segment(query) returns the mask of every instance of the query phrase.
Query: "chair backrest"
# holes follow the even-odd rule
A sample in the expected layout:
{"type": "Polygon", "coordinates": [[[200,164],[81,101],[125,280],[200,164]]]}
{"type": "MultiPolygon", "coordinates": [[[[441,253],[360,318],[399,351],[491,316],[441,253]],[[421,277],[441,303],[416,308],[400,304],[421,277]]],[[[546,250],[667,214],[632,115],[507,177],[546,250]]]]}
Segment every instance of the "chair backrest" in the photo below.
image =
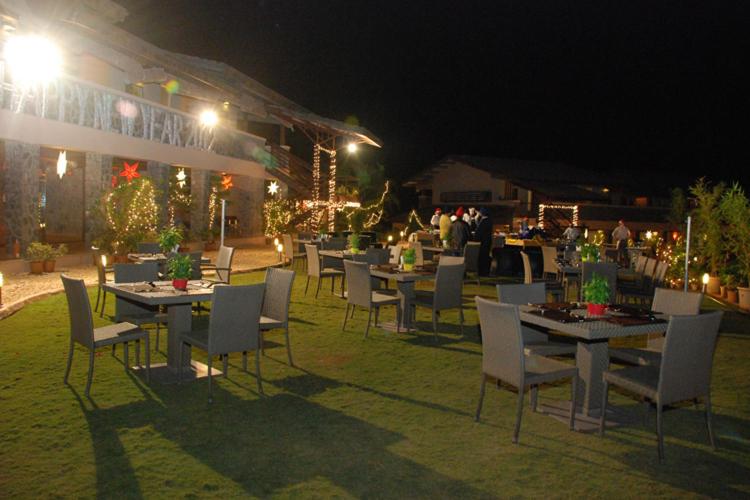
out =
{"type": "Polygon", "coordinates": [[[435,280],[434,299],[433,305],[435,310],[447,309],[460,307],[462,303],[462,294],[463,280],[465,269],[464,263],[448,264],[441,261],[438,266],[435,280]]]}
{"type": "Polygon", "coordinates": [[[582,286],[585,286],[592,278],[594,273],[607,279],[610,291],[610,303],[615,302],[617,281],[617,263],[611,262],[601,262],[597,263],[589,262],[582,262],[581,278],[582,286]]]}
{"type": "Polygon", "coordinates": [[[287,323],[289,310],[292,287],[296,271],[269,267],[266,271],[265,280],[265,287],[262,311],[262,315],[287,323]]]}
{"type": "Polygon", "coordinates": [[[292,236],[289,234],[283,234],[282,236],[283,250],[285,258],[291,261],[294,255],[294,245],[292,236]]]}
{"type": "Polygon", "coordinates": [[[657,264],[653,280],[655,286],[659,286],[664,282],[669,265],[666,261],[659,261],[657,264]]]}
{"type": "Polygon", "coordinates": [[[525,367],[524,348],[517,305],[505,304],[483,298],[475,296],[480,324],[482,341],[482,367],[483,373],[501,379],[518,387],[523,386],[523,375],[525,367]]]}
{"type": "Polygon", "coordinates": [[[193,252],[189,253],[191,260],[192,265],[191,280],[200,280],[202,277],[202,272],[201,263],[203,252],[199,251],[200,252],[193,252]]]}
{"type": "Polygon", "coordinates": [[[259,284],[239,286],[218,285],[213,288],[213,296],[209,324],[208,348],[210,353],[219,354],[258,349],[259,345],[259,327],[261,311],[264,296],[265,284],[259,284]]]}
{"type": "Polygon", "coordinates": [[[656,288],[654,292],[654,296],[651,308],[653,311],[670,315],[696,315],[700,313],[700,309],[703,299],[703,293],[687,292],[677,290],[661,288],[656,288]]]}
{"type": "Polygon", "coordinates": [[[524,270],[524,284],[529,284],[533,283],[533,278],[530,261],[528,256],[525,252],[521,251],[520,253],[523,264],[524,270]]]}
{"type": "Polygon", "coordinates": [[[557,258],[557,251],[556,247],[546,245],[541,247],[543,259],[543,273],[558,274],[558,267],[556,262],[557,258]]]}
{"type": "Polygon", "coordinates": [[[350,260],[344,260],[344,266],[346,275],[347,287],[347,299],[348,303],[368,308],[371,306],[372,294],[372,285],[370,277],[369,266],[368,262],[357,262],[350,260]]]}
{"type": "Polygon", "coordinates": [[[497,285],[497,291],[498,301],[502,303],[518,305],[546,303],[546,292],[545,283],[541,282],[527,284],[519,284],[497,285]]]}
{"type": "Polygon", "coordinates": [[[723,312],[717,311],[707,314],[684,316],[672,316],[667,330],[662,357],[657,393],[658,403],[665,404],[696,398],[709,394],[713,356],[718,332],[723,312]]]}
{"type": "Polygon", "coordinates": [[[320,260],[318,247],[315,245],[305,244],[305,249],[307,260],[307,275],[313,277],[320,277],[320,260]]]}
{"type": "Polygon", "coordinates": [[[450,265],[465,264],[465,257],[461,256],[441,255],[438,261],[439,265],[450,265]]]}
{"type": "Polygon", "coordinates": [[[161,253],[161,248],[159,243],[155,242],[138,242],[137,245],[137,253],[154,254],[161,253]]]}
{"type": "Polygon", "coordinates": [[[655,270],[657,262],[656,259],[648,258],[647,258],[643,273],[644,277],[650,279],[653,277],[655,270]]]}
{"type": "Polygon", "coordinates": [[[400,259],[402,248],[400,245],[393,245],[389,247],[390,255],[389,263],[396,265],[400,264],[400,259]]]}
{"type": "Polygon", "coordinates": [[[466,267],[466,272],[478,272],[478,265],[480,250],[480,242],[468,242],[464,248],[463,254],[464,260],[466,267]]]}
{"type": "Polygon", "coordinates": [[[424,266],[424,257],[422,243],[417,241],[418,242],[412,242],[408,245],[415,250],[415,266],[424,266]]]}
{"type": "Polygon", "coordinates": [[[635,266],[634,271],[639,274],[643,274],[645,269],[646,263],[648,259],[649,258],[642,254],[637,257],[637,258],[635,266]]]}
{"type": "Polygon", "coordinates": [[[93,319],[88,294],[85,287],[84,280],[80,279],[74,279],[61,274],[61,279],[63,283],[68,305],[71,339],[76,342],[89,348],[93,348],[94,340],[93,319]]]}
{"type": "Polygon", "coordinates": [[[102,261],[102,257],[103,253],[100,249],[96,247],[91,247],[94,254],[94,258],[97,269],[97,276],[99,285],[106,283],[106,274],[105,267],[102,261]]]}
{"type": "Polygon", "coordinates": [[[115,283],[149,282],[158,280],[158,264],[154,262],[145,262],[141,264],[118,263],[114,265],[114,279],[115,283]]]}
{"type": "Polygon", "coordinates": [[[368,247],[366,251],[367,262],[371,265],[379,265],[388,264],[390,257],[390,250],[386,248],[380,248],[368,247]]]}
{"type": "Polygon", "coordinates": [[[217,257],[216,266],[216,271],[217,281],[228,284],[230,283],[233,257],[235,250],[233,247],[221,246],[217,257]]]}

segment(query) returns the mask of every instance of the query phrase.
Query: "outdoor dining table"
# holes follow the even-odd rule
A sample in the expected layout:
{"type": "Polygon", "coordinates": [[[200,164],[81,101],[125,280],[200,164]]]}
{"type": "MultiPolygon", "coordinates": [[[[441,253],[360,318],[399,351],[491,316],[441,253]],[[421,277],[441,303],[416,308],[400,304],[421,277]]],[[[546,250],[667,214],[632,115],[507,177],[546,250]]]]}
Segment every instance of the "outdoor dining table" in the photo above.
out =
{"type": "Polygon", "coordinates": [[[527,325],[543,327],[575,338],[577,342],[576,365],[579,370],[577,402],[580,406],[582,423],[599,417],[603,388],[602,373],[609,367],[608,341],[612,338],[633,336],[665,332],[668,324],[666,315],[648,311],[642,311],[626,306],[610,306],[606,315],[599,317],[587,317],[585,308],[575,303],[525,305],[519,306],[520,320],[527,325]]]}
{"type": "MultiPolygon", "coordinates": [[[[180,369],[179,361],[180,357],[180,348],[179,333],[191,330],[192,324],[192,303],[197,302],[208,302],[212,300],[213,294],[212,283],[200,280],[190,280],[185,291],[175,289],[169,281],[159,281],[148,283],[107,283],[103,285],[104,290],[113,293],[117,299],[148,306],[165,306],[167,310],[168,321],[167,364],[156,364],[151,366],[151,378],[164,382],[177,382],[180,369]]],[[[184,347],[183,362],[185,367],[190,369],[185,371],[185,377],[200,378],[207,375],[207,365],[191,360],[190,347],[184,347]]],[[[213,369],[213,374],[221,374],[219,370],[213,369]]]]}
{"type": "MultiPolygon", "coordinates": [[[[145,253],[128,253],[128,259],[135,262],[140,263],[151,262],[162,263],[166,263],[168,259],[166,255],[162,253],[155,254],[145,253]]],[[[210,258],[206,257],[201,257],[201,265],[210,264],[210,258]]]]}
{"type": "MultiPolygon", "coordinates": [[[[398,266],[390,264],[370,266],[370,274],[374,277],[394,280],[397,285],[397,295],[400,299],[401,319],[400,329],[407,331],[412,330],[410,308],[412,299],[415,297],[415,285],[417,281],[434,280],[436,275],[436,266],[415,267],[412,271],[400,270],[398,266]]],[[[386,323],[381,325],[384,329],[396,330],[395,322],[392,324],[386,323]]]]}

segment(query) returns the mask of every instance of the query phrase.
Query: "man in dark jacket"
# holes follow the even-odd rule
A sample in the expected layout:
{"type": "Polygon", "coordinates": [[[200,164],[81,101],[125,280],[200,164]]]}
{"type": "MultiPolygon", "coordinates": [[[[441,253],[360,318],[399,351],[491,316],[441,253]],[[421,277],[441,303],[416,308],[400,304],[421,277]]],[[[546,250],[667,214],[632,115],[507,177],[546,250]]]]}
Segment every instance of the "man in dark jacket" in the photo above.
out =
{"type": "Polygon", "coordinates": [[[469,226],[463,219],[463,210],[460,206],[455,215],[456,219],[452,222],[451,231],[454,249],[461,255],[463,254],[463,250],[470,237],[470,231],[469,226]]]}
{"type": "Polygon", "coordinates": [[[491,258],[493,231],[492,221],[487,208],[483,207],[480,210],[480,217],[475,234],[475,239],[480,242],[480,248],[478,264],[479,272],[480,277],[489,275],[491,264],[491,258]]]}

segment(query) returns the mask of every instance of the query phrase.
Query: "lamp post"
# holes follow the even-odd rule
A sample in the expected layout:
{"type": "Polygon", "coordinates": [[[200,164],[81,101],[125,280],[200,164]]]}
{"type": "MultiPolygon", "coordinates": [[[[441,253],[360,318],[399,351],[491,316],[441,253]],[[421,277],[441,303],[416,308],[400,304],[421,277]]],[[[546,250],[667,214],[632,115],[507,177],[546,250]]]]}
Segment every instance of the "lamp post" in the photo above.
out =
{"type": "Polygon", "coordinates": [[[702,282],[703,286],[702,289],[702,293],[704,293],[705,294],[707,290],[707,286],[709,282],[709,277],[710,279],[709,273],[704,273],[702,277],[702,282]]]}
{"type": "Polygon", "coordinates": [[[284,248],[283,244],[279,243],[276,245],[277,253],[278,251],[279,262],[283,262],[283,252],[284,248]]]}

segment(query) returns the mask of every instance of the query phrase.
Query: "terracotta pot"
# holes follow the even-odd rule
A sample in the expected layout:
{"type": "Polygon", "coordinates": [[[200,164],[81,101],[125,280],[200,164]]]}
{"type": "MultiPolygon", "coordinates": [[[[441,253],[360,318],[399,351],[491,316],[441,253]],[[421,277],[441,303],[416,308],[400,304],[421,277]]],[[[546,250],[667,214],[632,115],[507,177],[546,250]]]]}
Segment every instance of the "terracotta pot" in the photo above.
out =
{"type": "Polygon", "coordinates": [[[708,294],[715,295],[720,295],[720,280],[718,276],[710,276],[708,282],[706,290],[708,294]]]}
{"type": "Polygon", "coordinates": [[[187,289],[188,279],[172,279],[172,284],[175,289],[181,290],[185,290],[187,289]]]}
{"type": "Polygon", "coordinates": [[[30,272],[32,274],[42,274],[44,270],[44,262],[42,261],[31,261],[29,262],[30,272]]]}
{"type": "Polygon", "coordinates": [[[54,260],[45,260],[43,263],[44,272],[45,272],[49,273],[54,272],[55,268],[56,260],[52,259],[54,260]]]}
{"type": "Polygon", "coordinates": [[[728,302],[733,303],[737,303],[738,301],[738,292],[737,290],[733,290],[727,289],[726,292],[726,297],[728,302]]]}
{"type": "Polygon", "coordinates": [[[744,287],[738,287],[739,299],[739,306],[743,309],[750,310],[750,288],[744,287]]]}
{"type": "Polygon", "coordinates": [[[587,303],[587,311],[589,316],[603,316],[607,308],[607,304],[601,304],[587,303]]]}

